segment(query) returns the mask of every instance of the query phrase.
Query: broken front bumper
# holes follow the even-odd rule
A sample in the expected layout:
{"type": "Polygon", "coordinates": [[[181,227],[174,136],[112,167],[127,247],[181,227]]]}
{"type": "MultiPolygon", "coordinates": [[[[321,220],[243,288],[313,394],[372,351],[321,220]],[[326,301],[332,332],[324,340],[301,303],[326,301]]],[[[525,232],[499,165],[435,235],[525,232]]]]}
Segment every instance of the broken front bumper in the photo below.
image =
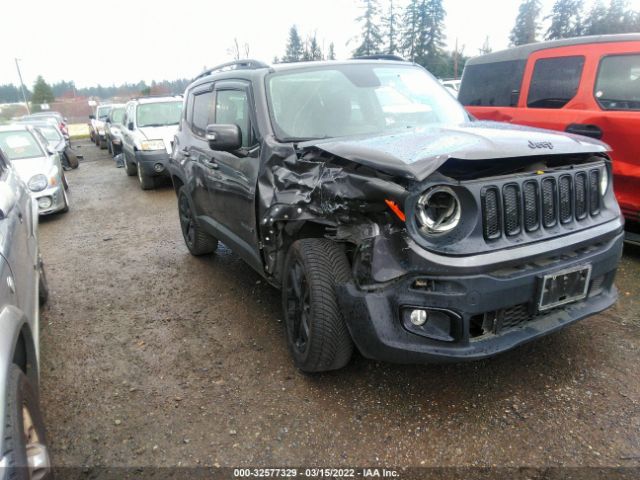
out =
{"type": "MultiPolygon", "coordinates": [[[[363,288],[352,283],[339,287],[338,293],[343,313],[353,340],[363,355],[369,358],[400,363],[414,363],[475,360],[489,357],[555,331],[610,307],[618,297],[614,283],[615,272],[622,252],[624,240],[620,222],[611,222],[616,229],[601,236],[540,255],[516,259],[514,254],[507,263],[476,268],[459,266],[446,268],[446,272],[434,275],[433,271],[442,271],[442,265],[435,266],[429,258],[412,259],[406,273],[388,282],[363,288]],[[591,265],[591,274],[586,298],[542,312],[537,311],[541,280],[546,275],[583,265],[591,265]],[[408,318],[413,309],[426,309],[428,321],[423,326],[414,326],[408,318]]],[[[372,248],[379,255],[384,253],[380,248],[372,248]]]]}

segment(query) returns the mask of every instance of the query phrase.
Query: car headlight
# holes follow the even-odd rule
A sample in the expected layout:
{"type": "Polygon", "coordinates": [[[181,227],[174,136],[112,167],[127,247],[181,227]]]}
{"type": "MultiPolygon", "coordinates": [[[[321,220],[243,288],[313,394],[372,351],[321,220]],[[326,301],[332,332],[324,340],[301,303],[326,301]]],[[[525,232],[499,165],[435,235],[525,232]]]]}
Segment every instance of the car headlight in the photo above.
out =
{"type": "Polygon", "coordinates": [[[140,149],[145,151],[154,150],[164,150],[165,146],[163,140],[145,140],[147,141],[142,141],[140,144],[140,149]]]}
{"type": "Polygon", "coordinates": [[[608,168],[604,167],[601,174],[600,181],[600,194],[604,196],[608,188],[609,184],[609,179],[608,168]]]}
{"type": "Polygon", "coordinates": [[[46,176],[42,174],[38,174],[30,178],[28,186],[31,191],[36,192],[44,190],[48,186],[48,181],[46,176]]]}
{"type": "Polygon", "coordinates": [[[458,226],[461,218],[461,205],[458,197],[452,189],[446,186],[436,186],[428,190],[418,199],[416,211],[417,213],[417,219],[421,232],[429,236],[443,234],[451,231],[458,226]]]}

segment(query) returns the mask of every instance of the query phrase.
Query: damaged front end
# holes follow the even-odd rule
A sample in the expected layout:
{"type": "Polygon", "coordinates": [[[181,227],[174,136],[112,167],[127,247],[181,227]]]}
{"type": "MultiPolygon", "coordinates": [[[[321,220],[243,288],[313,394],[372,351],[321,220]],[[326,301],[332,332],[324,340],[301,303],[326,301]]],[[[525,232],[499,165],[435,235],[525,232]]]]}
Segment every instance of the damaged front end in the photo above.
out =
{"type": "MultiPolygon", "coordinates": [[[[610,163],[601,144],[551,134],[553,152],[531,152],[529,144],[514,143],[523,137],[521,130],[500,128],[501,136],[494,134],[492,125],[477,123],[454,129],[430,129],[381,137],[306,142],[291,146],[267,138],[259,183],[258,220],[265,271],[275,285],[280,283],[285,257],[292,242],[304,237],[325,237],[344,244],[352,266],[353,281],[338,288],[341,306],[354,342],[366,357],[402,362],[474,359],[486,357],[547,333],[609,307],[617,298],[613,280],[622,245],[620,213],[610,185],[610,163]],[[547,274],[589,264],[584,296],[552,309],[540,308],[540,288],[547,274]]],[[[528,143],[543,145],[550,133],[526,129],[528,143]]]]}

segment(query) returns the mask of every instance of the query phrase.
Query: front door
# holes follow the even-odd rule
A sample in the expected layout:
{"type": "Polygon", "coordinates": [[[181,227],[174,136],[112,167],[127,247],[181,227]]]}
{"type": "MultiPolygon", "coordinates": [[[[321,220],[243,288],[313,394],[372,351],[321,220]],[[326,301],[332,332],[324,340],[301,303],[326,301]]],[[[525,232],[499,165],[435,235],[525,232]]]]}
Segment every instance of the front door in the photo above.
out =
{"type": "Polygon", "coordinates": [[[258,237],[256,225],[256,214],[255,201],[260,163],[260,153],[259,142],[256,134],[253,102],[248,84],[237,81],[216,82],[215,124],[235,124],[240,128],[242,136],[242,146],[238,151],[232,152],[215,151],[209,150],[209,165],[216,172],[219,181],[213,183],[209,191],[210,202],[216,206],[216,219],[225,232],[233,249],[255,268],[261,269],[262,265],[258,251],[258,237]]]}

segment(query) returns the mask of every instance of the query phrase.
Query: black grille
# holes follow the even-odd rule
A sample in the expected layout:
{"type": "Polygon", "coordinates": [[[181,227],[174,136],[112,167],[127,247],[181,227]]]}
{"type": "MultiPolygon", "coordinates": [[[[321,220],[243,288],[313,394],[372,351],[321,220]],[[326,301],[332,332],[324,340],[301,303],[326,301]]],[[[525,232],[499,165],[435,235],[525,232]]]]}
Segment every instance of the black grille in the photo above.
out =
{"type": "Polygon", "coordinates": [[[513,236],[519,234],[521,230],[521,210],[519,186],[514,184],[510,184],[505,186],[503,190],[504,212],[504,219],[505,231],[508,236],[513,236]]]}
{"type": "Polygon", "coordinates": [[[525,227],[528,232],[536,231],[539,227],[539,191],[537,182],[529,181],[524,184],[524,207],[525,227]]]}
{"type": "Polygon", "coordinates": [[[583,172],[579,172],[575,177],[575,215],[578,220],[586,219],[587,211],[587,195],[586,174],[583,172]]]}
{"type": "Polygon", "coordinates": [[[542,199],[543,221],[544,228],[549,228],[555,226],[556,222],[556,183],[554,178],[545,178],[542,182],[542,199]]]}
{"type": "Polygon", "coordinates": [[[572,218],[572,213],[571,176],[566,175],[559,178],[559,189],[560,221],[563,223],[568,223],[572,218]]]}
{"type": "Polygon", "coordinates": [[[598,213],[600,209],[600,195],[599,188],[600,178],[600,174],[598,170],[592,170],[589,174],[589,190],[590,212],[592,216],[598,213]]]}
{"type": "Polygon", "coordinates": [[[500,207],[499,190],[495,187],[491,187],[485,190],[482,201],[483,203],[484,227],[484,234],[486,239],[495,239],[501,237],[500,207]]]}
{"type": "Polygon", "coordinates": [[[600,213],[602,203],[599,187],[601,173],[597,167],[588,171],[584,170],[572,174],[563,172],[555,176],[549,175],[527,179],[522,183],[510,182],[501,187],[490,185],[482,189],[482,210],[484,235],[487,240],[496,240],[504,236],[513,237],[525,232],[533,232],[542,227],[548,229],[586,219],[589,215],[594,216],[600,213]]]}

